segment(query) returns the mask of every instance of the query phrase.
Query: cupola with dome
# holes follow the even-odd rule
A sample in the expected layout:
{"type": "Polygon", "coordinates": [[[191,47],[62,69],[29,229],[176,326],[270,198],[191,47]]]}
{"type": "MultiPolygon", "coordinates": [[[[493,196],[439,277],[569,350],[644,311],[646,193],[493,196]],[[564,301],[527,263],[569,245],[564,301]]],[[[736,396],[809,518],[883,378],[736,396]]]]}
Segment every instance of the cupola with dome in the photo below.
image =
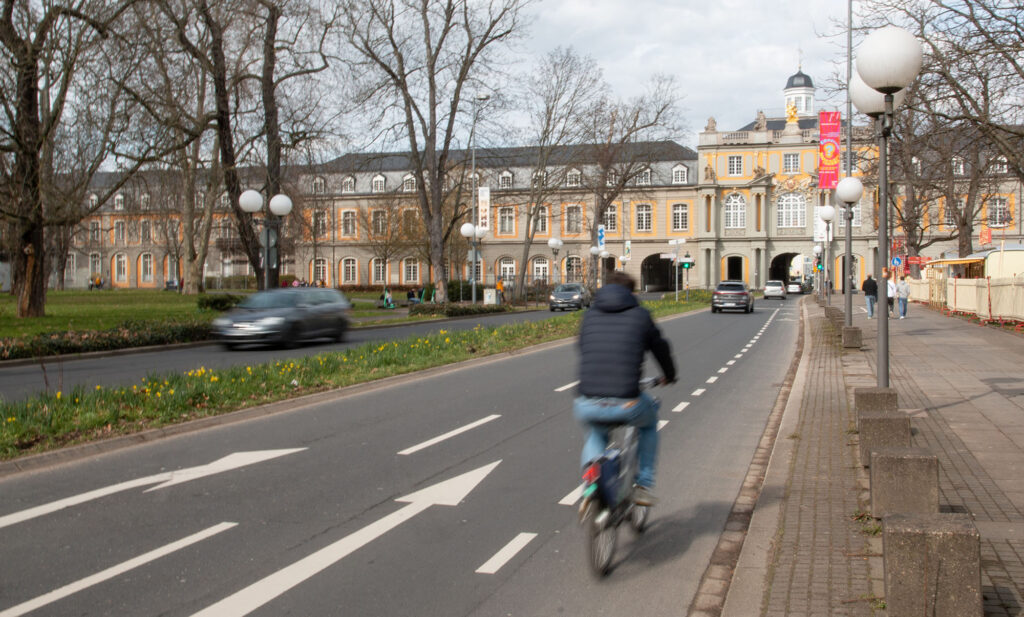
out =
{"type": "Polygon", "coordinates": [[[784,92],[786,106],[793,105],[796,109],[798,117],[811,117],[815,116],[814,101],[815,89],[811,78],[807,75],[798,67],[798,72],[788,78],[784,92]]]}

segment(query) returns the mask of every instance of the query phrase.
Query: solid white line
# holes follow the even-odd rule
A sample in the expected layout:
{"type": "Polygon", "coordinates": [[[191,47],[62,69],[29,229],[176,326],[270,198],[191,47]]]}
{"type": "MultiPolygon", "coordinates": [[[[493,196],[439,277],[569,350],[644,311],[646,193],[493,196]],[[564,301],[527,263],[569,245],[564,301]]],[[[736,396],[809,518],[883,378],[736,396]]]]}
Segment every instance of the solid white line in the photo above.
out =
{"type": "Polygon", "coordinates": [[[718,370],[719,375],[720,374],[722,374],[728,371],[728,367],[723,367],[718,370]]]}
{"type": "Polygon", "coordinates": [[[672,409],[673,412],[680,412],[684,410],[690,403],[685,401],[680,403],[677,406],[672,409]]]}
{"type": "Polygon", "coordinates": [[[554,391],[557,392],[562,392],[570,389],[574,387],[579,384],[579,381],[575,381],[555,389],[554,391]]]}
{"type": "Polygon", "coordinates": [[[710,383],[708,384],[714,383],[717,381],[718,377],[716,376],[710,376],[706,381],[706,383],[710,383]]]}
{"type": "Polygon", "coordinates": [[[476,573],[485,574],[494,574],[538,535],[535,533],[524,533],[518,535],[504,547],[498,551],[495,555],[476,570],[476,573]]]}
{"type": "Polygon", "coordinates": [[[128,571],[205,539],[233,527],[239,523],[223,522],[186,537],[72,583],[28,601],[0,612],[0,617],[16,617],[30,612],[92,586],[113,578],[128,571]]]}
{"type": "Polygon", "coordinates": [[[584,489],[584,485],[581,484],[568,494],[557,503],[560,505],[573,506],[580,498],[584,489]]]}
{"type": "Polygon", "coordinates": [[[707,389],[702,388],[698,388],[700,389],[697,389],[691,393],[691,396],[699,396],[703,394],[706,390],[707,389]]]}
{"type": "Polygon", "coordinates": [[[667,420],[659,420],[657,427],[658,432],[659,431],[670,422],[667,420]]]}
{"type": "Polygon", "coordinates": [[[499,414],[493,414],[474,422],[419,444],[398,452],[398,455],[409,455],[434,445],[462,433],[470,430],[501,417],[499,414]]]}

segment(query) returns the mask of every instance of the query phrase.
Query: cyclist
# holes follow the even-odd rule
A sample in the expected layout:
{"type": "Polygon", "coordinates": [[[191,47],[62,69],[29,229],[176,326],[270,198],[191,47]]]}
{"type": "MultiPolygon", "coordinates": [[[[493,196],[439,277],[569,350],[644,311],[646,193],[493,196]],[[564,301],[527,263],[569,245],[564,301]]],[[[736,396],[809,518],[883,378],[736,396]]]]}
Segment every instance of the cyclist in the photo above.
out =
{"type": "Polygon", "coordinates": [[[657,450],[657,414],[659,405],[655,398],[639,389],[645,352],[651,351],[663,372],[662,384],[674,382],[676,377],[670,346],[662,336],[648,311],[642,307],[634,294],[635,281],[624,272],[609,272],[605,285],[595,295],[591,308],[583,316],[579,337],[580,358],[578,395],[574,402],[574,416],[590,429],[582,451],[581,462],[584,467],[601,456],[608,443],[607,429],[599,423],[622,422],[636,426],[638,433],[638,468],[633,495],[635,503],[646,506],[654,505],[653,491],[657,450]]]}

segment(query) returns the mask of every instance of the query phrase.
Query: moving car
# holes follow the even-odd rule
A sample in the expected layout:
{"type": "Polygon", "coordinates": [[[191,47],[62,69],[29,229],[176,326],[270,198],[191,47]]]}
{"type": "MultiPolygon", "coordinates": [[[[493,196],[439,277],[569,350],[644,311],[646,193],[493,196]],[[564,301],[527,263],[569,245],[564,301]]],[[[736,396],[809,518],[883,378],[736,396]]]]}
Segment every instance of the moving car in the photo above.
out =
{"type": "Polygon", "coordinates": [[[803,285],[799,281],[791,280],[786,286],[787,293],[791,293],[800,294],[804,293],[803,285]]]}
{"type": "Polygon", "coordinates": [[[582,283],[565,283],[557,286],[551,293],[549,297],[549,307],[551,311],[570,309],[576,310],[590,306],[591,300],[590,292],[582,283]]]}
{"type": "Polygon", "coordinates": [[[763,296],[766,299],[773,298],[777,298],[784,301],[787,297],[787,291],[782,280],[768,280],[765,285],[763,296]]]}
{"type": "Polygon", "coordinates": [[[290,347],[305,341],[320,338],[329,338],[341,342],[348,327],[347,313],[351,305],[345,296],[336,289],[309,287],[297,287],[262,291],[251,295],[226,314],[213,320],[212,325],[215,338],[229,350],[241,344],[259,343],[290,347]]]}
{"type": "Polygon", "coordinates": [[[751,314],[754,310],[754,300],[753,295],[744,281],[722,281],[713,292],[711,309],[712,313],[728,310],[740,310],[751,314]]]}

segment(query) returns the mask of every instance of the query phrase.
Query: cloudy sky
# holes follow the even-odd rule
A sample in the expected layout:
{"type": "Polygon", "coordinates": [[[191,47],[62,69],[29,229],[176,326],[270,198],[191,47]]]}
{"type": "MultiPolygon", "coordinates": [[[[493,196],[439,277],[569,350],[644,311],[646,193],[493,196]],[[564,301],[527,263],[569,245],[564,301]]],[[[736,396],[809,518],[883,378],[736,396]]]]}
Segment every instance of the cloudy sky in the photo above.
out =
{"type": "Polygon", "coordinates": [[[681,85],[683,119],[689,132],[678,139],[685,145],[696,146],[697,133],[703,129],[709,116],[715,116],[719,130],[734,130],[753,120],[758,110],[764,110],[770,117],[784,115],[783,86],[802,60],[802,70],[812,78],[817,89],[817,110],[841,109],[845,104],[841,97],[830,99],[825,91],[837,70],[845,77],[845,34],[835,35],[846,24],[846,0],[546,0],[531,8],[536,20],[526,48],[538,56],[557,46],[572,46],[579,54],[593,57],[604,71],[604,76],[620,97],[641,88],[648,77],[658,72],[673,74],[681,85]]]}

